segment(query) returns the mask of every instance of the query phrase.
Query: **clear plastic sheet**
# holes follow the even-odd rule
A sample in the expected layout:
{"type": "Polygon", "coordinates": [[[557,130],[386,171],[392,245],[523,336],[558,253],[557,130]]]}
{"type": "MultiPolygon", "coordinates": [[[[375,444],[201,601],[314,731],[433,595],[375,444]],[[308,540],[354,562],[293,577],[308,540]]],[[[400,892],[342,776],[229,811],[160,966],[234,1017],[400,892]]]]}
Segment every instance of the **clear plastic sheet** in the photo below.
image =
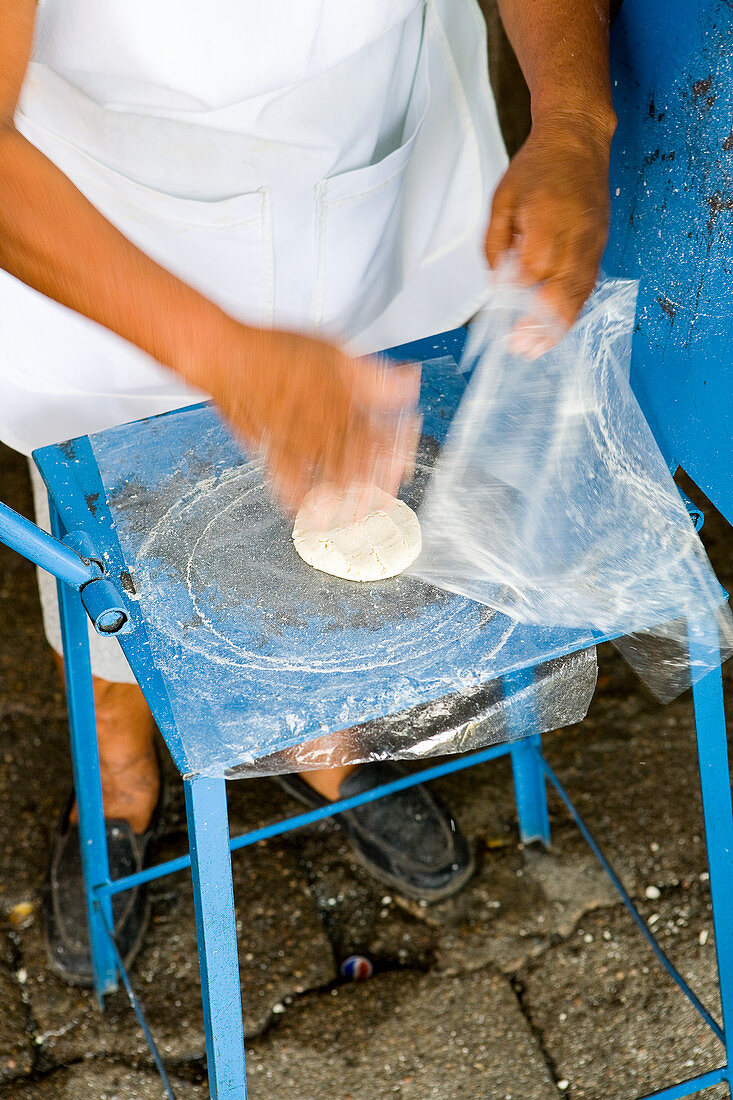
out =
{"type": "Polygon", "coordinates": [[[358,726],[306,742],[293,748],[257,760],[253,763],[243,762],[226,769],[226,778],[234,778],[279,774],[385,760],[419,760],[435,756],[468,752],[517,739],[530,729],[542,733],[578,722],[586,715],[595,690],[597,675],[596,651],[594,647],[540,664],[524,686],[515,687],[509,699],[500,680],[452,694],[358,726]]]}
{"type": "MultiPolygon", "coordinates": [[[[309,567],[296,555],[291,538],[292,522],[273,505],[265,486],[262,462],[243,453],[211,406],[200,406],[90,436],[131,588],[144,626],[120,641],[140,682],[150,691],[164,692],[180,741],[175,761],[184,774],[261,775],[384,758],[416,758],[479,747],[533,730],[548,730],[583,719],[595,684],[595,637],[585,631],[527,629],[495,611],[405,575],[369,584],[339,580],[309,567]],[[517,700],[508,703],[496,681],[508,673],[524,677],[517,700]]],[[[417,509],[466,382],[453,357],[440,355],[423,364],[422,427],[415,477],[402,495],[417,509]]]]}
{"type": "Polygon", "coordinates": [[[685,506],[630,387],[629,366],[637,283],[618,279],[600,282],[577,323],[559,344],[532,362],[516,353],[518,336],[528,317],[534,319],[534,334],[542,333],[542,320],[533,292],[518,285],[505,270],[474,327],[463,362],[474,371],[420,510],[424,549],[412,569],[421,579],[484,603],[526,624],[591,629],[607,636],[623,635],[617,646],[655,694],[666,701],[717,665],[733,651],[733,618],[685,506]],[[687,622],[692,619],[707,621],[707,642],[689,649],[687,622]]]}

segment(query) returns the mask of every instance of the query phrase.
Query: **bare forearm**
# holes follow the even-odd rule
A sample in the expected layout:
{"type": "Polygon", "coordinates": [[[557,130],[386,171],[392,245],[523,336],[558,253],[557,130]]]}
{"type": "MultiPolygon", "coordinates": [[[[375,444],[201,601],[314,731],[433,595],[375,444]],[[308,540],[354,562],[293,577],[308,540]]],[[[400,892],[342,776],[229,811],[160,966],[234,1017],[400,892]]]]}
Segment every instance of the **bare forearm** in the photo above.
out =
{"type": "Polygon", "coordinates": [[[212,352],[233,322],[210,301],[157,264],[132,244],[96,210],[60,170],[10,125],[0,129],[0,266],[35,289],[112,330],[179,373],[191,383],[207,389],[207,364],[212,352]]]}
{"type": "Polygon", "coordinates": [[[533,123],[545,117],[582,116],[589,117],[610,140],[615,123],[610,86],[608,52],[609,0],[499,0],[500,15],[530,89],[533,123]]]}

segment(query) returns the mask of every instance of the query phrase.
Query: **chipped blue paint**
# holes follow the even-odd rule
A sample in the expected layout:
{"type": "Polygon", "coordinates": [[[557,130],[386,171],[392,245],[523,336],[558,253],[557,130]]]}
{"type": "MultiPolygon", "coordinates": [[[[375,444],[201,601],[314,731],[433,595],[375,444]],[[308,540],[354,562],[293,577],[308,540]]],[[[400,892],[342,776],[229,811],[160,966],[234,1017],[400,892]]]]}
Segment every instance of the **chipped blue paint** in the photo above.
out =
{"type": "Polygon", "coordinates": [[[676,3],[658,0],[625,0],[612,35],[612,74],[619,125],[611,156],[612,225],[604,267],[612,273],[641,279],[631,376],[632,385],[669,464],[683,466],[729,520],[733,521],[733,406],[729,364],[733,329],[733,20],[728,0],[686,0],[676,3]]]}

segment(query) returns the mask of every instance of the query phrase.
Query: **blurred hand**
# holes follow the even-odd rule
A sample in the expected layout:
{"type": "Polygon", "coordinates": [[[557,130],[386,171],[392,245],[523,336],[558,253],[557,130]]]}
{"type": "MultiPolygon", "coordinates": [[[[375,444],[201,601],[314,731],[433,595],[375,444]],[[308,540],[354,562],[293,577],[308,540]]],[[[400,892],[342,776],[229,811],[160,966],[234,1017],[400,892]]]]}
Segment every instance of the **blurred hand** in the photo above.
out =
{"type": "Polygon", "coordinates": [[[528,285],[537,285],[538,307],[557,317],[560,323],[554,335],[539,331],[534,317],[519,325],[513,343],[515,350],[531,358],[543,353],[572,325],[595,283],[607,237],[610,205],[608,171],[612,126],[595,118],[575,114],[545,118],[534,122],[530,136],[512,160],[495,193],[486,238],[486,253],[490,265],[495,268],[503,256],[513,249],[519,265],[519,277],[528,285]]]}
{"type": "Polygon", "coordinates": [[[420,378],[419,367],[404,365],[386,367],[377,360],[355,360],[325,341],[283,331],[253,330],[237,324],[226,340],[206,382],[207,389],[244,444],[263,452],[274,497],[286,511],[293,512],[312,485],[325,481],[341,486],[372,483],[395,495],[413,459],[419,431],[418,405],[420,378]]]}

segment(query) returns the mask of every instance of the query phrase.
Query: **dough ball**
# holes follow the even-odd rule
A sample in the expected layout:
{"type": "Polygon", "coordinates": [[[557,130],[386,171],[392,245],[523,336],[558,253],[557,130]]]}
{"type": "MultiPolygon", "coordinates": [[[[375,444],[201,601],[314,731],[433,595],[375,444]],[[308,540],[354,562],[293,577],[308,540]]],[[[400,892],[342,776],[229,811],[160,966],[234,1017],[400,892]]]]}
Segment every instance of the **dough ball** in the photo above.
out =
{"type": "Polygon", "coordinates": [[[404,571],[417,557],[421,549],[421,529],[416,515],[408,505],[376,487],[354,487],[344,491],[333,486],[321,485],[310,491],[305,498],[297,515],[292,536],[296,551],[311,566],[334,576],[358,582],[370,582],[395,576],[404,571]]]}

